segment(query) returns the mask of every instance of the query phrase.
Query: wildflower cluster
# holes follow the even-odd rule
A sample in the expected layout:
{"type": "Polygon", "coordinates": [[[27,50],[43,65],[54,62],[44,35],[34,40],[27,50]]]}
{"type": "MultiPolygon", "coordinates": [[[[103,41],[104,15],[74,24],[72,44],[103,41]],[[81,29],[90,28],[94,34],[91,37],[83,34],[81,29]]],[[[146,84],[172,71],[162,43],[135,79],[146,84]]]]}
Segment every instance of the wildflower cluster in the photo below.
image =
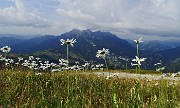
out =
{"type": "MultiPolygon", "coordinates": [[[[53,63],[52,61],[52,63],[49,61],[44,61],[44,62],[40,60],[38,60],[32,56],[28,57],[31,58],[33,57],[33,59],[23,60],[25,61],[21,64],[25,67],[28,67],[30,69],[36,70],[40,72],[48,72],[46,71],[53,72],[65,71],[70,70],[77,70],[75,71],[87,69],[93,70],[95,69],[93,64],[92,66],[90,62],[89,64],[88,62],[83,65],[81,65],[77,62],[75,62],[75,64],[71,66],[68,65],[69,62],[67,60],[63,59],[59,59],[59,63],[53,63]]],[[[103,69],[102,65],[101,66],[103,69]]]]}
{"type": "MultiPolygon", "coordinates": [[[[33,70],[39,72],[54,72],[70,70],[77,70],[75,71],[82,70],[94,70],[103,69],[104,67],[104,65],[102,64],[93,64],[86,61],[85,62],[83,65],[80,65],[78,61],[74,63],[76,65],[69,66],[69,61],[64,59],[59,59],[59,61],[58,63],[54,63],[49,61],[42,61],[39,57],[29,56],[28,59],[26,59],[22,57],[20,57],[12,59],[4,57],[1,54],[0,56],[0,61],[5,61],[5,65],[8,66],[15,66],[22,69],[28,69],[33,70]]],[[[6,46],[2,48],[1,47],[2,52],[7,53],[9,53],[11,49],[10,47],[6,46]]]]}
{"type": "Polygon", "coordinates": [[[5,61],[5,65],[6,65],[10,64],[7,62],[12,62],[14,61],[10,59],[6,59],[6,54],[10,52],[11,48],[9,46],[5,46],[0,49],[4,54],[4,58],[1,54],[0,56],[0,60],[3,61],[5,61]]]}

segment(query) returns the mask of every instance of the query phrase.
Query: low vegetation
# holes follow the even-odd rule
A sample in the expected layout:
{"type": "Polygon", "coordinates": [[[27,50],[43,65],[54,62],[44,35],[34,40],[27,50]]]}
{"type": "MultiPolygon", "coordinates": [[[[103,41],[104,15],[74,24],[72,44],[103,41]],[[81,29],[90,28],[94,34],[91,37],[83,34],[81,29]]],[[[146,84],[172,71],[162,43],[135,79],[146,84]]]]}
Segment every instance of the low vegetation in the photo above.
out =
{"type": "Polygon", "coordinates": [[[0,94],[0,106],[4,108],[9,107],[7,108],[14,107],[29,107],[33,108],[37,107],[56,108],[61,108],[65,107],[70,108],[107,108],[140,108],[176,108],[180,107],[179,103],[180,103],[180,81],[170,81],[166,80],[152,81],[136,79],[114,78],[106,79],[106,77],[94,75],[93,74],[89,75],[83,74],[75,74],[75,72],[48,73],[40,74],[36,74],[33,72],[16,72],[0,71],[0,87],[1,85],[0,94]]]}

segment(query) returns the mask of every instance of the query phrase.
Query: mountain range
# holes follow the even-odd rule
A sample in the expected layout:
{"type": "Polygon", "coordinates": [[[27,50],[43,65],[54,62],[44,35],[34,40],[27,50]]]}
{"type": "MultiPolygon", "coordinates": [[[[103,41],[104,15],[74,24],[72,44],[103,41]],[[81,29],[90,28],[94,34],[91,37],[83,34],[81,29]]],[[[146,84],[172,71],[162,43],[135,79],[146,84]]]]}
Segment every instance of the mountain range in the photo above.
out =
{"type": "MultiPolygon", "coordinates": [[[[147,41],[140,43],[139,49],[142,50],[150,51],[153,52],[151,51],[155,52],[161,50],[163,50],[172,49],[180,46],[180,42],[174,41],[163,41],[156,40],[152,41],[147,41]]],[[[134,41],[132,40],[127,40],[131,45],[135,47],[136,45],[134,41]]]]}
{"type": "MultiPolygon", "coordinates": [[[[84,30],[82,30],[74,29],[69,32],[56,36],[52,35],[48,35],[29,38],[17,38],[17,36],[13,37],[7,36],[3,37],[2,38],[0,34],[0,45],[1,47],[7,45],[11,47],[12,49],[12,53],[21,54],[27,54],[31,55],[38,56],[46,60],[49,59],[55,62],[60,58],[66,58],[66,45],[61,45],[60,39],[75,38],[77,41],[74,45],[74,47],[69,47],[70,53],[70,58],[72,62],[79,61],[82,63],[86,61],[96,62],[95,63],[99,62],[103,63],[103,60],[96,58],[96,53],[97,51],[103,49],[101,48],[106,48],[110,50],[111,54],[109,59],[109,63],[113,66],[115,63],[117,67],[122,68],[125,66],[126,60],[123,59],[129,59],[128,68],[132,68],[130,65],[131,59],[135,57],[136,53],[136,49],[134,45],[132,40],[127,40],[119,38],[120,36],[119,37],[114,34],[107,32],[98,31],[84,30]]],[[[140,45],[140,57],[144,57],[148,58],[147,60],[142,67],[146,69],[154,69],[154,63],[156,63],[160,61],[160,60],[163,61],[163,65],[170,66],[178,69],[178,66],[174,65],[171,64],[173,63],[178,64],[179,62],[180,61],[176,61],[180,58],[180,44],[177,42],[172,42],[152,41],[150,42],[145,42],[141,44],[140,45]]],[[[171,68],[167,68],[170,69],[167,71],[169,71],[173,70],[171,68]]]]}

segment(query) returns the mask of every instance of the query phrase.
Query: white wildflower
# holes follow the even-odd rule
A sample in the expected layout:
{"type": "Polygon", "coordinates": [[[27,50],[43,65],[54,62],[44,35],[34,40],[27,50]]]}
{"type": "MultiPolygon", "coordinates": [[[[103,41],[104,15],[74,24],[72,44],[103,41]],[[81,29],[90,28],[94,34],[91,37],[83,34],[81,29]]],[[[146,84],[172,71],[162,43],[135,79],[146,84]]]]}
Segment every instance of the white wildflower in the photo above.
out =
{"type": "Polygon", "coordinates": [[[140,58],[136,56],[135,55],[136,59],[134,59],[131,61],[137,62],[138,65],[141,65],[141,62],[146,61],[144,60],[148,58],[140,58]]]}
{"type": "Polygon", "coordinates": [[[77,60],[75,63],[76,65],[80,63],[78,62],[77,60]]]}
{"type": "Polygon", "coordinates": [[[154,64],[155,66],[158,65],[163,65],[161,63],[158,63],[154,64]]]}
{"type": "Polygon", "coordinates": [[[51,73],[52,72],[58,72],[63,70],[61,69],[52,69],[51,73]]]}
{"type": "Polygon", "coordinates": [[[23,58],[22,57],[18,57],[18,60],[19,62],[23,60],[23,58]]]}
{"type": "Polygon", "coordinates": [[[35,58],[33,56],[29,56],[29,60],[33,60],[35,58]]]}
{"type": "Polygon", "coordinates": [[[103,48],[102,50],[98,50],[96,57],[105,59],[106,56],[109,55],[110,51],[109,53],[109,49],[107,49],[103,48]]]}
{"type": "Polygon", "coordinates": [[[68,39],[66,40],[62,39],[59,41],[63,44],[60,45],[68,44],[66,45],[71,45],[73,47],[75,45],[73,45],[76,41],[77,43],[76,39],[72,38],[73,39],[68,39]]]}
{"type": "Polygon", "coordinates": [[[131,63],[131,66],[138,66],[138,64],[135,64],[131,63]]]}
{"type": "Polygon", "coordinates": [[[42,75],[42,73],[35,73],[35,75],[42,75]]]}
{"type": "Polygon", "coordinates": [[[138,44],[142,42],[143,42],[142,39],[142,37],[137,40],[134,40],[135,43],[138,44]]]}
{"type": "Polygon", "coordinates": [[[90,63],[86,63],[83,65],[81,65],[85,68],[90,66],[90,63]]]}
{"type": "Polygon", "coordinates": [[[69,62],[68,61],[68,60],[63,59],[59,59],[59,65],[62,67],[67,67],[69,62]]]}
{"type": "Polygon", "coordinates": [[[10,64],[13,64],[14,62],[13,58],[12,60],[11,58],[9,61],[10,64]]]}
{"type": "Polygon", "coordinates": [[[5,46],[1,48],[2,52],[5,53],[9,53],[11,49],[9,46],[5,46]]]}
{"type": "Polygon", "coordinates": [[[14,63],[17,65],[19,65],[19,62],[14,63]]]}
{"type": "Polygon", "coordinates": [[[35,59],[38,61],[41,59],[39,57],[35,59]]]}
{"type": "Polygon", "coordinates": [[[156,71],[161,71],[165,70],[165,67],[161,67],[161,68],[156,69],[156,71]]]}

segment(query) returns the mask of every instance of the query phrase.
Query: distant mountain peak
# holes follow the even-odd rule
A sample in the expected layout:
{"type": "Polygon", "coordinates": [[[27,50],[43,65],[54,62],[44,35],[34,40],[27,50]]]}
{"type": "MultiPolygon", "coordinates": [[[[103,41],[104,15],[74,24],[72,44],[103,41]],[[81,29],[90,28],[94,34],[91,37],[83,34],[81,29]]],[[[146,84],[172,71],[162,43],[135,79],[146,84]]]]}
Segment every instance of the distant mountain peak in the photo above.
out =
{"type": "Polygon", "coordinates": [[[82,31],[85,32],[89,34],[93,32],[89,29],[85,30],[82,31]]]}
{"type": "Polygon", "coordinates": [[[100,30],[94,31],[94,32],[89,29],[84,30],[80,30],[75,28],[73,29],[69,32],[67,33],[76,34],[86,33],[84,32],[89,33],[103,33],[115,35],[109,32],[105,32],[100,30]]]}
{"type": "Polygon", "coordinates": [[[74,34],[78,34],[82,32],[81,30],[75,28],[71,30],[70,33],[74,34]]]}

